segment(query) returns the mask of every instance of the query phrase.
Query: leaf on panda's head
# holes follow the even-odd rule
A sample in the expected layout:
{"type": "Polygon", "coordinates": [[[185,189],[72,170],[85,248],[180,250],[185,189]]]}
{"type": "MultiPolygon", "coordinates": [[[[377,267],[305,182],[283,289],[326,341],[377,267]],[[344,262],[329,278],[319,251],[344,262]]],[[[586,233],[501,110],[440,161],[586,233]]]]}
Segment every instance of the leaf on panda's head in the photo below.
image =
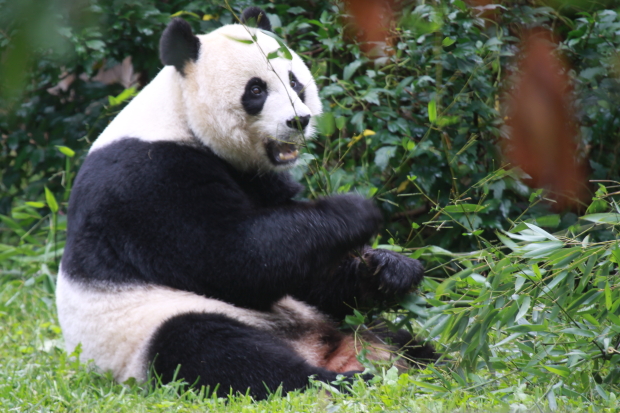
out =
{"type": "Polygon", "coordinates": [[[281,47],[276,50],[268,54],[267,57],[268,60],[274,59],[280,57],[284,58],[288,60],[292,60],[292,55],[288,49],[289,48],[283,47],[281,47]]]}
{"type": "Polygon", "coordinates": [[[231,40],[245,44],[253,44],[254,42],[254,40],[248,40],[235,38],[231,36],[225,35],[224,36],[231,40]]]}
{"type": "MultiPolygon", "coordinates": [[[[268,32],[264,31],[262,33],[268,36],[273,38],[277,42],[280,47],[275,52],[279,52],[278,57],[282,57],[288,60],[292,60],[292,55],[289,48],[288,48],[280,37],[272,32],[268,32]]],[[[275,57],[269,57],[269,56],[273,56],[271,52],[268,56],[268,60],[275,57]]]]}
{"type": "Polygon", "coordinates": [[[292,55],[290,51],[286,45],[279,39],[275,38],[280,47],[277,52],[281,52],[281,57],[282,57],[288,60],[292,60],[292,55]]]}

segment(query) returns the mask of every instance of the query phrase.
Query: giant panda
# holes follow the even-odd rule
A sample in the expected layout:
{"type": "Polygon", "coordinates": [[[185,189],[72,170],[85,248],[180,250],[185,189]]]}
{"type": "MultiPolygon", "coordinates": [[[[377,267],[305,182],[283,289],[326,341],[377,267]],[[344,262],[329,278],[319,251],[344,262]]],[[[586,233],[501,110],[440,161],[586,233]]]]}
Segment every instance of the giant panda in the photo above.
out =
{"type": "MultiPolygon", "coordinates": [[[[244,10],[240,21],[258,20],[257,29],[240,23],[223,26],[207,35],[194,35],[188,23],[178,17],[170,22],[160,39],[161,72],[123,109],[94,142],[76,178],[69,203],[67,239],[57,282],[57,309],[66,345],[70,352],[81,346],[80,358],[111,374],[121,383],[132,377],[139,381],[181,379],[193,386],[215,389],[218,395],[246,391],[259,400],[282,385],[282,392],[306,388],[311,377],[328,383],[342,374],[349,378],[365,369],[355,357],[361,346],[354,334],[339,330],[338,325],[353,308],[402,295],[420,282],[424,270],[419,262],[386,250],[372,249],[366,245],[379,228],[381,215],[372,202],[354,194],[337,195],[312,201],[294,200],[300,189],[287,170],[297,162],[299,145],[314,132],[314,117],[322,112],[317,87],[308,68],[295,52],[283,53],[264,12],[256,7],[244,10]]],[[[404,346],[412,336],[402,332],[364,335],[369,359],[391,360],[395,349],[404,346]]],[[[434,357],[432,347],[423,344],[408,350],[415,357],[434,357]]]]}

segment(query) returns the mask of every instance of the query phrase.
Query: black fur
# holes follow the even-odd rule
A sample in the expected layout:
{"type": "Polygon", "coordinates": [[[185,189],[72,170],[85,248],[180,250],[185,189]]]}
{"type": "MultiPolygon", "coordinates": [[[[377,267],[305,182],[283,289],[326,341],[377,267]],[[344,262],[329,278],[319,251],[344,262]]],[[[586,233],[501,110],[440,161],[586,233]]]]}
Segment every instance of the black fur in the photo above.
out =
{"type": "Polygon", "coordinates": [[[269,19],[265,12],[261,8],[257,7],[247,7],[242,13],[240,18],[241,23],[267,31],[272,31],[272,27],[269,19]]]}
{"type": "Polygon", "coordinates": [[[267,84],[261,79],[257,77],[252,77],[246,84],[244,92],[241,99],[242,104],[246,112],[250,115],[258,115],[262,110],[268,96],[267,84]],[[260,93],[256,93],[254,92],[260,89],[260,93]]]}
{"type": "Polygon", "coordinates": [[[305,86],[300,82],[298,80],[295,75],[291,72],[289,72],[290,79],[291,83],[295,82],[293,87],[293,83],[292,85],[293,89],[298,95],[303,103],[304,101],[305,103],[305,86]]]}
{"type": "MultiPolygon", "coordinates": [[[[250,394],[257,399],[264,399],[281,385],[283,393],[307,387],[309,377],[314,376],[317,380],[328,382],[336,380],[338,374],[309,364],[283,341],[268,333],[261,331],[219,314],[187,313],[172,318],[162,325],[154,335],[148,353],[148,360],[153,360],[153,369],[164,383],[172,380],[180,364],[177,378],[182,378],[189,384],[198,387],[209,386],[211,392],[217,388],[217,396],[226,396],[231,391],[244,393],[250,388],[250,394]]],[[[358,372],[352,371],[342,374],[349,377],[358,372]]]]}
{"type": "Polygon", "coordinates": [[[378,295],[376,288],[383,283],[389,293],[402,293],[421,278],[421,267],[408,258],[379,251],[365,253],[378,261],[370,260],[371,271],[366,270],[359,259],[348,252],[364,245],[377,230],[381,219],[378,210],[369,201],[355,195],[340,195],[311,202],[298,202],[291,199],[300,188],[286,173],[242,174],[204,147],[193,147],[171,142],[147,142],[125,138],[89,154],[75,182],[70,201],[67,243],[62,265],[69,276],[82,281],[109,281],[116,285],[126,283],[158,284],[215,298],[246,308],[268,310],[272,304],[287,294],[292,294],[340,318],[357,300],[378,295]],[[380,263],[389,263],[398,273],[380,263]]]}
{"type": "Polygon", "coordinates": [[[403,354],[410,363],[415,367],[417,362],[418,365],[423,365],[437,361],[440,356],[436,351],[433,345],[423,341],[414,338],[405,330],[401,330],[393,333],[393,343],[396,344],[399,349],[399,353],[403,354]]]}
{"type": "Polygon", "coordinates": [[[395,331],[390,330],[380,318],[369,325],[369,332],[379,337],[382,341],[395,346],[398,350],[398,353],[403,355],[408,361],[419,365],[423,365],[438,360],[439,356],[432,345],[415,338],[406,330],[402,329],[395,331]]]}
{"type": "Polygon", "coordinates": [[[290,128],[295,129],[297,129],[303,132],[309,123],[311,118],[308,114],[308,116],[296,117],[290,119],[286,121],[286,125],[290,128]]]}
{"type": "Polygon", "coordinates": [[[196,61],[198,57],[200,48],[200,41],[193,33],[190,25],[184,20],[180,18],[174,18],[168,25],[164,31],[160,39],[160,60],[165,65],[173,65],[180,73],[184,75],[184,68],[188,61],[196,61]]]}
{"type": "Polygon", "coordinates": [[[310,116],[300,116],[302,117],[294,116],[296,117],[290,119],[286,121],[286,126],[287,126],[292,129],[296,129],[302,131],[304,131],[310,122],[310,116]]]}

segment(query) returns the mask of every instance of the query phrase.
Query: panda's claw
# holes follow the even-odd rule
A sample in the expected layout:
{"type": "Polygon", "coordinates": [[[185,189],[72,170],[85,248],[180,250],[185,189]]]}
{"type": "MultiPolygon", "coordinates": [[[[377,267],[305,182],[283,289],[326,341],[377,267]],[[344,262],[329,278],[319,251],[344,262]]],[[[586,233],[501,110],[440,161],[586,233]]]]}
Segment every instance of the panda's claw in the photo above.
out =
{"type": "Polygon", "coordinates": [[[378,264],[373,274],[373,276],[374,276],[378,275],[381,271],[383,267],[383,265],[382,264],[378,264]]]}
{"type": "Polygon", "coordinates": [[[367,274],[372,274],[369,281],[375,283],[378,292],[385,296],[397,296],[405,294],[420,283],[423,277],[424,271],[422,266],[419,261],[407,257],[388,250],[374,249],[368,248],[364,253],[362,259],[366,263],[368,270],[367,274]]]}
{"type": "Polygon", "coordinates": [[[356,377],[358,376],[364,380],[365,382],[369,382],[371,380],[375,377],[372,373],[364,373],[364,371],[356,370],[353,370],[342,373],[339,373],[344,377],[344,381],[345,381],[350,384],[352,384],[356,377]]]}
{"type": "Polygon", "coordinates": [[[353,377],[358,376],[364,380],[366,382],[370,381],[371,380],[375,377],[375,375],[371,373],[364,373],[364,371],[353,371],[349,373],[353,373],[353,377]]]}

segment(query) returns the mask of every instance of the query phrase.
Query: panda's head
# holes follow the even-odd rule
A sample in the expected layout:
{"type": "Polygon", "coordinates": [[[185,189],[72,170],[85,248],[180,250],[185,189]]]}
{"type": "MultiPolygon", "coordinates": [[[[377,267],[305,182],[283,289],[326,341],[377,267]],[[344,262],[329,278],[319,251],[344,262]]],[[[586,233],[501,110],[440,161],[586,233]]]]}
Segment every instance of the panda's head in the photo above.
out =
{"type": "Polygon", "coordinates": [[[288,168],[297,162],[299,146],[314,133],[314,122],[312,117],[321,113],[321,106],[316,85],[309,70],[299,56],[282,45],[278,40],[266,33],[271,29],[268,18],[262,10],[254,8],[244,10],[241,22],[251,19],[258,20],[258,28],[252,28],[242,24],[230,24],[206,35],[194,35],[188,23],[181,19],[173,19],[164,32],[160,42],[160,56],[163,64],[175,66],[180,84],[188,125],[194,135],[218,155],[239,169],[261,171],[288,168]]]}

